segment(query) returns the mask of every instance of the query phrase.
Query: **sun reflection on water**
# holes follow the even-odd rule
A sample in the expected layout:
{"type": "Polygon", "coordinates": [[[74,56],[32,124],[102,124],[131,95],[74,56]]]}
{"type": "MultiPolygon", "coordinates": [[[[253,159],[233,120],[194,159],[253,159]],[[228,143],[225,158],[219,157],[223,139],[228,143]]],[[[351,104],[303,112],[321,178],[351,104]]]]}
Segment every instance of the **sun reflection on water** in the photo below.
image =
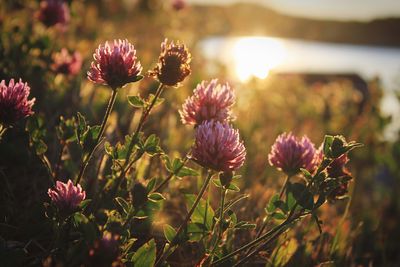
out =
{"type": "Polygon", "coordinates": [[[287,52],[282,42],[273,38],[261,37],[246,37],[238,39],[234,42],[232,51],[234,59],[235,73],[238,78],[242,81],[246,81],[254,77],[262,79],[266,78],[271,70],[281,64],[286,59],[287,52]]]}

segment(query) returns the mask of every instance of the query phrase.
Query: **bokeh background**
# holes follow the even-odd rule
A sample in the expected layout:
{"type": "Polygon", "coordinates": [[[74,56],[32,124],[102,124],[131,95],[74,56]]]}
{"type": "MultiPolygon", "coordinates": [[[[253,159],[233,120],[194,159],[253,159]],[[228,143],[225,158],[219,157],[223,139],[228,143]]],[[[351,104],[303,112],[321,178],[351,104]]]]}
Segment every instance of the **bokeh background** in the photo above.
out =
{"type": "MultiPolygon", "coordinates": [[[[0,78],[5,80],[20,77],[31,85],[31,95],[36,97],[35,112],[46,118],[46,129],[51,132],[58,123],[60,116],[71,117],[78,111],[87,115],[90,122],[99,123],[109,94],[108,88],[95,86],[86,80],[86,74],[93,52],[99,43],[117,38],[126,38],[135,45],[145,71],[152,68],[157,60],[160,43],[166,38],[183,41],[193,53],[192,74],[180,89],[168,89],[165,93],[166,102],[156,109],[147,124],[146,132],[159,134],[163,147],[168,154],[184,155],[191,145],[193,130],[180,124],[178,109],[198,82],[215,78],[230,82],[235,89],[237,97],[235,126],[239,128],[247,149],[247,160],[242,170],[241,190],[251,196],[240,208],[240,216],[254,222],[259,221],[270,196],[283,182],[283,176],[268,165],[267,156],[276,136],[284,131],[308,135],[318,147],[325,134],[343,134],[347,139],[363,143],[364,147],[351,153],[350,169],[355,178],[351,186],[349,198],[327,206],[320,213],[324,222],[322,236],[309,221],[299,226],[308,233],[294,231],[274,254],[285,254],[275,265],[307,266],[336,264],[334,266],[399,266],[400,170],[399,109],[400,71],[400,2],[395,0],[318,0],[255,0],[251,1],[209,0],[174,1],[164,0],[70,0],[71,19],[66,30],[49,29],[37,22],[35,15],[40,1],[0,0],[0,78]],[[64,47],[80,53],[83,59],[82,69],[78,75],[68,76],[51,72],[52,54],[64,47]]],[[[25,136],[17,127],[8,132],[0,146],[0,175],[3,180],[2,194],[12,194],[13,203],[2,203],[2,213],[22,225],[32,219],[28,214],[17,214],[18,208],[36,212],[38,200],[47,197],[36,188],[43,186],[46,170],[38,167],[41,161],[30,159],[25,136]]],[[[134,128],[140,114],[126,104],[126,95],[139,94],[144,95],[155,90],[155,83],[146,77],[140,84],[129,85],[121,91],[107,131],[107,138],[114,143],[134,128]]],[[[56,162],[60,152],[56,139],[49,134],[47,157],[56,162]]],[[[146,179],[151,173],[151,164],[161,164],[148,159],[139,171],[137,179],[146,179]]],[[[65,178],[77,171],[72,159],[65,159],[68,168],[59,174],[65,178]]],[[[170,188],[186,189],[192,185],[191,179],[171,183],[170,188]]],[[[37,220],[29,229],[21,229],[20,237],[33,230],[37,220]]]]}

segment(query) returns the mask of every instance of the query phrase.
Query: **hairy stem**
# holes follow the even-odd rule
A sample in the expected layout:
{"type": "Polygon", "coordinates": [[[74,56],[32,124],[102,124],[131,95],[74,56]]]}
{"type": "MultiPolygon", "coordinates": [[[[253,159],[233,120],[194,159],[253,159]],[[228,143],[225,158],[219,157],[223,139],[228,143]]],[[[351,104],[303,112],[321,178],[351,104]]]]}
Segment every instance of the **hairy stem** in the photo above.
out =
{"type": "Polygon", "coordinates": [[[223,219],[224,213],[225,199],[227,191],[226,189],[221,187],[220,213],[219,220],[218,236],[217,237],[212,250],[210,254],[211,260],[212,263],[214,256],[214,254],[222,237],[223,231],[223,219]]]}
{"type": "Polygon", "coordinates": [[[171,245],[160,257],[157,261],[155,265],[155,266],[159,266],[162,263],[169,252],[171,247],[176,244],[180,235],[184,229],[186,229],[188,222],[190,219],[201,199],[208,186],[212,176],[212,172],[210,170],[209,172],[205,182],[204,183],[191,208],[186,216],[184,220],[179,227],[176,233],[174,238],[171,243],[171,245]]]}
{"type": "MultiPolygon", "coordinates": [[[[153,192],[159,192],[175,175],[174,173],[170,173],[166,179],[153,190],[153,192]]],[[[182,167],[181,165],[176,171],[176,173],[180,173],[179,172],[184,166],[188,161],[190,158],[191,151],[189,151],[186,155],[183,161],[182,167]]]]}
{"type": "Polygon", "coordinates": [[[152,101],[148,107],[142,112],[141,117],[138,124],[128,148],[127,153],[125,158],[125,162],[123,166],[122,170],[116,182],[117,187],[113,189],[113,192],[117,192],[123,178],[133,163],[132,164],[129,160],[133,151],[133,149],[137,141],[136,139],[138,138],[139,134],[142,129],[145,122],[151,110],[154,106],[157,100],[161,94],[163,90],[164,86],[161,82],[152,101]]]}
{"type": "Polygon", "coordinates": [[[83,163],[80,169],[80,171],[76,180],[75,184],[78,184],[81,180],[88,165],[90,160],[92,157],[104,133],[106,124],[108,120],[110,114],[113,108],[116,98],[118,90],[115,87],[112,91],[112,94],[109,100],[109,101],[101,126],[100,131],[92,150],[90,152],[88,156],[83,163]]]}

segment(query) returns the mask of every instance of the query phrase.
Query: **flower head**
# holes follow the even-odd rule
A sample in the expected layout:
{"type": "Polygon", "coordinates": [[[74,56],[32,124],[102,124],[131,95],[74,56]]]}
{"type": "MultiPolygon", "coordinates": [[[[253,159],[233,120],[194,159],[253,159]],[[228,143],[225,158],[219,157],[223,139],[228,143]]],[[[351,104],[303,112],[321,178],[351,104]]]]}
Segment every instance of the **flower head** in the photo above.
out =
{"type": "Polygon", "coordinates": [[[78,207],[81,202],[85,199],[86,195],[85,191],[83,191],[80,185],[75,186],[71,180],[68,180],[67,184],[60,181],[56,181],[56,186],[54,189],[48,188],[48,194],[51,199],[52,203],[56,205],[60,211],[67,214],[75,211],[78,207]]]}
{"type": "Polygon", "coordinates": [[[328,199],[332,201],[339,199],[346,195],[348,192],[348,185],[352,178],[352,176],[350,172],[346,166],[349,160],[347,154],[344,154],[339,157],[333,160],[333,161],[327,168],[327,173],[329,178],[335,181],[333,188],[329,185],[327,189],[329,190],[328,199]]]}
{"type": "Polygon", "coordinates": [[[270,154],[268,155],[268,159],[271,166],[274,166],[283,171],[289,175],[292,175],[300,171],[300,168],[304,168],[311,172],[314,171],[315,167],[317,166],[316,151],[314,144],[310,141],[308,137],[304,136],[300,139],[295,136],[291,133],[284,133],[279,135],[272,146],[270,154]]]}
{"type": "Polygon", "coordinates": [[[174,10],[179,11],[185,8],[186,6],[186,1],[184,0],[171,0],[171,5],[174,10]]]}
{"type": "Polygon", "coordinates": [[[233,171],[241,167],[245,161],[246,151],[244,146],[240,139],[238,130],[233,129],[229,124],[216,121],[205,121],[196,128],[195,139],[195,143],[192,150],[193,159],[198,163],[204,167],[219,171],[233,171]]]}
{"type": "Polygon", "coordinates": [[[71,55],[68,51],[68,50],[64,48],[59,52],[54,54],[53,57],[53,61],[52,68],[55,72],[64,74],[69,75],[74,75],[78,74],[81,69],[82,61],[82,60],[81,56],[79,52],[75,52],[71,55]]]}
{"type": "Polygon", "coordinates": [[[27,100],[30,92],[30,88],[27,83],[23,83],[21,79],[16,84],[13,79],[11,79],[7,87],[5,80],[2,80],[0,84],[0,124],[8,125],[12,125],[17,121],[33,114],[32,107],[36,99],[27,100]]]}
{"type": "Polygon", "coordinates": [[[87,73],[88,79],[95,83],[108,85],[114,89],[121,87],[128,83],[137,81],[141,78],[139,75],[142,69],[142,67],[136,56],[136,51],[133,45],[126,40],[115,40],[110,44],[107,42],[102,44],[97,48],[93,56],[94,60],[91,64],[91,68],[87,73]]]}
{"type": "Polygon", "coordinates": [[[187,124],[198,125],[205,121],[213,120],[221,122],[227,122],[232,119],[231,108],[235,102],[235,95],[233,90],[228,83],[220,85],[217,79],[215,79],[208,83],[204,81],[197,85],[192,96],[187,98],[179,112],[181,117],[182,123],[187,124]]]}
{"type": "Polygon", "coordinates": [[[65,4],[63,0],[43,0],[40,4],[40,9],[37,16],[40,21],[45,25],[48,27],[54,26],[54,25],[58,24],[64,27],[69,22],[70,18],[69,9],[66,3],[65,4]]]}
{"type": "Polygon", "coordinates": [[[190,65],[191,59],[191,55],[185,45],[179,43],[175,44],[171,41],[169,45],[166,38],[165,40],[161,45],[161,53],[159,57],[159,60],[156,66],[153,70],[149,72],[150,75],[156,77],[163,84],[170,86],[176,86],[186,78],[191,72],[190,65]]]}

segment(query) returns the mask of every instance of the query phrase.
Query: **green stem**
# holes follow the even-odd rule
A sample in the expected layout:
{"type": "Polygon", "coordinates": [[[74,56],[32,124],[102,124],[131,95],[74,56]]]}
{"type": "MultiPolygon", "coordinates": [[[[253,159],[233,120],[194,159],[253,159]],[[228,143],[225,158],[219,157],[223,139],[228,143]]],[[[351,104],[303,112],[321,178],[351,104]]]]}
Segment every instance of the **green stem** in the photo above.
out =
{"type": "Polygon", "coordinates": [[[129,145],[122,170],[116,182],[117,187],[112,190],[116,193],[121,183],[121,181],[132,164],[129,160],[133,151],[133,149],[137,142],[136,138],[140,135],[139,134],[142,129],[145,122],[151,110],[154,106],[158,98],[161,94],[163,90],[164,84],[160,83],[155,95],[150,105],[143,111],[140,119],[131,141],[129,145]]]}
{"type": "Polygon", "coordinates": [[[171,246],[163,253],[157,261],[155,265],[155,266],[159,266],[164,260],[165,258],[168,254],[172,246],[174,246],[178,240],[179,237],[183,230],[186,229],[188,222],[190,219],[201,199],[208,186],[212,176],[212,172],[210,170],[209,172],[205,182],[204,183],[191,208],[186,216],[184,220],[179,227],[176,233],[174,238],[171,242],[171,246]]]}
{"type": "Polygon", "coordinates": [[[288,183],[291,176],[292,175],[287,175],[287,176],[285,180],[284,184],[281,189],[280,191],[279,198],[280,199],[282,199],[284,193],[286,189],[288,183]]]}
{"type": "Polygon", "coordinates": [[[220,210],[219,223],[218,235],[215,242],[212,250],[210,254],[211,260],[210,262],[212,263],[214,256],[214,254],[222,237],[223,231],[223,219],[224,213],[225,199],[227,191],[227,189],[221,187],[221,198],[220,202],[221,202],[220,206],[220,210]]]}
{"type": "Polygon", "coordinates": [[[184,166],[188,161],[190,158],[191,151],[189,151],[186,155],[183,161],[183,164],[177,169],[175,173],[171,173],[170,173],[166,179],[153,190],[153,192],[158,192],[174,177],[176,172],[177,173],[179,173],[179,172],[184,166]]]}
{"type": "Polygon", "coordinates": [[[116,99],[117,93],[118,92],[117,88],[113,88],[111,97],[110,97],[108,105],[106,111],[105,115],[104,115],[99,134],[93,147],[88,156],[85,160],[81,166],[80,171],[76,180],[75,184],[79,184],[81,180],[87,167],[89,162],[93,155],[104,133],[106,124],[110,114],[112,110],[116,99]]]}
{"type": "MultiPolygon", "coordinates": [[[[262,233],[263,232],[270,221],[271,216],[268,216],[270,217],[264,219],[263,222],[263,223],[256,236],[256,238],[260,237],[262,233]]],[[[281,188],[279,195],[279,199],[282,199],[282,197],[286,189],[288,183],[291,177],[291,175],[287,175],[283,186],[281,188]]],[[[248,253],[249,253],[249,251],[245,252],[248,253]]]]}
{"type": "Polygon", "coordinates": [[[221,263],[238,254],[241,252],[253,247],[273,234],[277,231],[294,221],[294,219],[290,219],[290,217],[289,217],[281,224],[272,229],[266,233],[255,239],[247,244],[236,250],[232,252],[218,260],[211,264],[211,266],[216,266],[221,263]]]}

